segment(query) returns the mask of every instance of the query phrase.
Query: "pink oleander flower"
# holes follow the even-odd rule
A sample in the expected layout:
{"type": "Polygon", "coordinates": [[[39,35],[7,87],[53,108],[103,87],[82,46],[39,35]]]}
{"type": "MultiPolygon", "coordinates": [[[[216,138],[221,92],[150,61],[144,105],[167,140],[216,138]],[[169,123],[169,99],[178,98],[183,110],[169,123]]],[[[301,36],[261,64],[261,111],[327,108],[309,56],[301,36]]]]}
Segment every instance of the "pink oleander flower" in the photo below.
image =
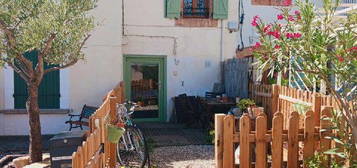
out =
{"type": "Polygon", "coordinates": [[[277,17],[278,20],[283,20],[284,18],[283,14],[278,14],[277,17]]]}
{"type": "Polygon", "coordinates": [[[299,38],[303,35],[301,33],[294,33],[294,38],[299,38]]]}
{"type": "Polygon", "coordinates": [[[258,22],[259,17],[257,14],[255,17],[254,15],[251,25],[255,27],[258,26],[257,20],[258,22]]]}
{"type": "Polygon", "coordinates": [[[337,58],[340,63],[344,62],[344,58],[342,56],[338,55],[336,55],[337,58]]]}
{"type": "Polygon", "coordinates": [[[347,50],[349,52],[357,52],[357,46],[355,46],[347,50]]]}
{"type": "Polygon", "coordinates": [[[294,12],[297,18],[297,20],[301,20],[301,12],[297,10],[294,12]]]}
{"type": "Polygon", "coordinates": [[[261,47],[261,43],[260,42],[256,42],[255,46],[252,48],[257,48],[261,47]]]}
{"type": "Polygon", "coordinates": [[[294,16],[290,15],[289,14],[288,20],[291,21],[295,21],[294,16]]]}
{"type": "Polygon", "coordinates": [[[303,35],[300,33],[286,33],[286,37],[289,39],[294,39],[299,38],[303,35]]]}
{"type": "Polygon", "coordinates": [[[268,35],[274,36],[275,38],[280,39],[281,36],[280,35],[279,31],[275,30],[277,31],[272,31],[268,32],[268,35]]]}
{"type": "Polygon", "coordinates": [[[286,37],[289,38],[287,39],[294,38],[294,33],[286,33],[286,37]]]}
{"type": "Polygon", "coordinates": [[[290,6],[292,4],[291,0],[286,0],[283,2],[283,6],[290,6]]]}
{"type": "Polygon", "coordinates": [[[271,27],[270,23],[269,25],[267,25],[263,28],[263,32],[266,33],[270,31],[271,27]]]}

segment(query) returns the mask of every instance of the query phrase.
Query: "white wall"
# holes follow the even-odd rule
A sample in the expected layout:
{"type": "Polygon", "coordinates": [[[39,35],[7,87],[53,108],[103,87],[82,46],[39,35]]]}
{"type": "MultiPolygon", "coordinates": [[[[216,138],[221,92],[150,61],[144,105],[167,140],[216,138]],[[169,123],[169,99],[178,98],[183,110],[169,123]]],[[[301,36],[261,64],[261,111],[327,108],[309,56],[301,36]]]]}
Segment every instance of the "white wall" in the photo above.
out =
{"type": "MultiPolygon", "coordinates": [[[[221,25],[219,21],[218,27],[181,27],[175,26],[175,19],[168,19],[164,17],[164,0],[152,0],[148,1],[136,0],[124,0],[124,15],[125,31],[123,50],[123,54],[160,55],[167,55],[167,85],[168,95],[167,99],[168,105],[167,111],[168,115],[167,119],[169,120],[172,112],[172,105],[171,98],[180,94],[185,93],[189,95],[199,95],[203,96],[206,91],[211,91],[215,82],[219,82],[220,78],[220,53],[221,25]]],[[[237,12],[238,0],[229,0],[229,18],[223,21],[223,59],[227,58],[231,58],[235,56],[236,43],[237,37],[236,33],[230,34],[227,29],[227,21],[238,21],[237,12]]]]}
{"type": "Polygon", "coordinates": [[[0,109],[4,109],[3,108],[5,104],[5,84],[4,80],[5,81],[4,77],[4,73],[2,69],[0,69],[0,109]]]}
{"type": "MultiPolygon", "coordinates": [[[[28,115],[26,114],[1,114],[0,112],[0,136],[3,135],[28,135],[29,129],[28,119],[28,115]]],[[[61,114],[41,114],[41,127],[42,134],[56,134],[62,131],[68,130],[69,126],[64,123],[68,118],[67,115],[61,114]]]]}
{"type": "Polygon", "coordinates": [[[256,30],[251,24],[253,17],[257,15],[266,23],[276,21],[277,17],[277,15],[281,12],[277,9],[280,7],[274,6],[270,6],[252,5],[251,0],[243,0],[244,5],[245,17],[243,29],[243,40],[246,48],[247,47],[254,45],[257,41],[259,41],[257,33],[256,35],[256,30]]]}
{"type": "MultiPolygon", "coordinates": [[[[98,2],[98,7],[92,12],[99,24],[85,46],[84,50],[86,59],[65,70],[65,75],[61,75],[61,97],[61,108],[66,108],[71,109],[75,112],[79,112],[84,104],[93,105],[101,105],[103,96],[119,82],[122,80],[122,53],[121,49],[122,39],[122,33],[121,0],[102,0],[98,2]]],[[[28,118],[26,114],[0,114],[0,135],[28,135],[28,118]]],[[[67,114],[41,114],[42,134],[55,134],[61,131],[68,130],[68,125],[63,124],[68,118],[67,114]]],[[[5,85],[13,85],[13,80],[9,80],[9,77],[3,77],[8,75],[4,75],[4,70],[0,70],[0,110],[12,108],[3,106],[6,104],[13,104],[13,98],[8,96],[5,100],[5,85]]],[[[14,92],[9,89],[8,92],[14,92]]]]}

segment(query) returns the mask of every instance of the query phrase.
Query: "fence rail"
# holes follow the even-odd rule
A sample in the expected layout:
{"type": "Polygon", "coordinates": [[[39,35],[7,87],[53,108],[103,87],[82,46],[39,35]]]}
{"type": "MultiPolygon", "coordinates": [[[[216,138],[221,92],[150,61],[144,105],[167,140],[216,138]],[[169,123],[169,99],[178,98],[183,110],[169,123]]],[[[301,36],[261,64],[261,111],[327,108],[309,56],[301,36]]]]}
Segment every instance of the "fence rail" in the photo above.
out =
{"type": "MultiPolygon", "coordinates": [[[[305,111],[310,110],[314,111],[315,124],[318,126],[320,122],[321,114],[321,106],[330,106],[334,109],[341,110],[338,104],[336,99],[329,95],[324,95],[314,92],[310,92],[288,87],[284,86],[272,85],[264,85],[254,84],[250,83],[249,86],[249,97],[255,101],[258,105],[264,107],[265,110],[268,116],[268,122],[271,121],[273,116],[275,112],[279,111],[283,113],[285,122],[284,129],[288,129],[287,121],[292,111],[305,111]],[[299,106],[302,110],[299,110],[299,106]]],[[[304,125],[300,122],[300,128],[304,125]]],[[[303,115],[301,118],[303,122],[303,115]]],[[[268,126],[271,127],[271,124],[268,126]]]]}
{"type": "Polygon", "coordinates": [[[103,104],[100,107],[89,119],[89,126],[90,128],[85,142],[83,142],[82,146],[78,147],[77,151],[72,154],[72,168],[108,168],[106,167],[113,168],[116,166],[116,148],[115,144],[111,143],[107,140],[107,124],[114,124],[114,121],[116,121],[116,104],[124,102],[124,87],[122,82],[119,84],[105,96],[103,104]]]}
{"type": "MultiPolygon", "coordinates": [[[[287,167],[291,168],[304,166],[306,159],[314,155],[315,151],[325,151],[340,145],[323,137],[337,133],[325,130],[331,126],[331,122],[320,118],[330,117],[333,110],[341,110],[336,99],[328,95],[324,95],[276,85],[265,85],[249,84],[249,97],[255,101],[257,105],[263,107],[264,110],[258,110],[258,115],[254,119],[251,115],[245,114],[239,119],[231,115],[217,114],[215,117],[215,156],[217,168],[230,168],[235,167],[238,163],[240,168],[247,168],[253,165],[256,167],[275,167],[273,168],[287,167]],[[296,106],[297,104],[305,107],[300,113],[296,106]],[[239,157],[235,157],[236,150],[239,145],[239,157]]],[[[343,119],[340,124],[342,127],[347,128],[346,123],[343,119]]],[[[323,163],[325,167],[329,167],[329,159],[323,163]]],[[[256,113],[256,109],[253,109],[254,113],[256,113]]]]}
{"type": "MultiPolygon", "coordinates": [[[[216,168],[234,168],[238,163],[240,168],[248,168],[254,165],[257,167],[270,167],[279,168],[283,167],[296,168],[306,164],[304,161],[314,155],[314,151],[325,151],[331,148],[331,141],[323,138],[332,133],[327,131],[320,132],[330,127],[330,121],[321,121],[319,127],[315,127],[314,115],[313,111],[309,111],[304,115],[303,128],[299,128],[300,119],[301,115],[296,112],[292,112],[288,120],[289,130],[284,129],[284,114],[280,112],[274,114],[272,122],[272,128],[268,130],[268,118],[263,111],[254,119],[245,114],[239,120],[232,115],[216,114],[215,119],[216,131],[216,168]],[[235,156],[235,151],[239,145],[239,156],[235,156]]],[[[323,116],[327,117],[331,115],[332,107],[324,107],[322,111],[323,116]]],[[[324,163],[328,168],[329,162],[324,163]]]]}

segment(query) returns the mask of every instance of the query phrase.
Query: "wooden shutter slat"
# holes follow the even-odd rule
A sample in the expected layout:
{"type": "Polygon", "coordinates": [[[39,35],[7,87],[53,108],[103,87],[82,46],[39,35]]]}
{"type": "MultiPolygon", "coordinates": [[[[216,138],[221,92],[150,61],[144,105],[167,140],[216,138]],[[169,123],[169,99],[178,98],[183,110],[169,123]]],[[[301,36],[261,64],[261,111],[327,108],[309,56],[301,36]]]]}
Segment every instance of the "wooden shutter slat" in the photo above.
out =
{"type": "Polygon", "coordinates": [[[228,0],[214,0],[213,7],[213,18],[216,19],[227,19],[228,17],[228,0]]]}
{"type": "Polygon", "coordinates": [[[166,17],[169,18],[178,18],[180,17],[181,5],[181,1],[179,0],[167,0],[165,1],[166,3],[166,17]]]}

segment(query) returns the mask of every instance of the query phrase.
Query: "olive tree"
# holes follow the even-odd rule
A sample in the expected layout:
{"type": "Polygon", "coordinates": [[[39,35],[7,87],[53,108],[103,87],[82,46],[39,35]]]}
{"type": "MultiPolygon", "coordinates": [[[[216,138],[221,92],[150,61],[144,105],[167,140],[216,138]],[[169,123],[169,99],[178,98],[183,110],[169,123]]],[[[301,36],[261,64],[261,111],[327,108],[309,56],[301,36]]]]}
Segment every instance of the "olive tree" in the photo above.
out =
{"type": "Polygon", "coordinates": [[[38,103],[38,89],[43,78],[47,73],[65,68],[75,64],[84,57],[82,50],[91,32],[95,26],[94,19],[89,13],[96,5],[97,0],[0,0],[0,66],[7,66],[12,68],[27,84],[28,98],[26,102],[26,108],[29,116],[30,134],[30,145],[29,150],[31,162],[37,162],[42,160],[42,145],[41,140],[40,111],[38,103]],[[24,52],[37,51],[37,61],[33,62],[24,56],[24,52]]]}
{"type": "MultiPolygon", "coordinates": [[[[293,11],[289,8],[281,8],[281,14],[277,15],[277,20],[272,23],[264,23],[259,16],[254,17],[252,24],[256,29],[260,36],[260,41],[253,47],[257,62],[261,70],[269,70],[272,76],[276,72],[290,75],[298,73],[304,73],[304,78],[311,78],[316,81],[321,81],[325,84],[328,91],[337,101],[343,115],[351,128],[354,139],[357,140],[357,14],[354,10],[347,18],[340,18],[335,16],[336,9],[339,4],[339,0],[323,0],[323,8],[316,8],[310,0],[297,1],[297,10],[293,11]]],[[[355,145],[357,149],[356,140],[355,145]]]]}

